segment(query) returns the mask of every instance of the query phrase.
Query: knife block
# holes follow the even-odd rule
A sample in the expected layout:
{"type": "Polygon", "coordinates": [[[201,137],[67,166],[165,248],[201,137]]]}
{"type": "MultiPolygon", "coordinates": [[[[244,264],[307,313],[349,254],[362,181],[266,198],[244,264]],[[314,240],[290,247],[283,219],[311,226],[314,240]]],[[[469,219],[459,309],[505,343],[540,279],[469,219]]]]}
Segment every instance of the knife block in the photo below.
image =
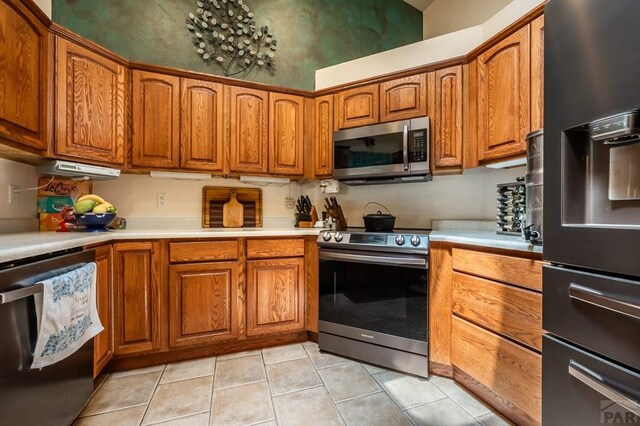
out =
{"type": "Polygon", "coordinates": [[[313,228],[315,224],[318,220],[318,215],[315,206],[312,206],[311,213],[310,212],[311,217],[311,221],[299,221],[297,225],[298,227],[303,228],[313,228]]]}

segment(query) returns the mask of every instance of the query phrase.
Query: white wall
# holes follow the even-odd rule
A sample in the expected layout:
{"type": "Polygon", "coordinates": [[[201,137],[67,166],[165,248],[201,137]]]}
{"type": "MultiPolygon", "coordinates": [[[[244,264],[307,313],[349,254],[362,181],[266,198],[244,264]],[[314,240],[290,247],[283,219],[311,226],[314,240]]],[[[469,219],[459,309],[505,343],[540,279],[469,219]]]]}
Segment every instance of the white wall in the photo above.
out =
{"type": "Polygon", "coordinates": [[[52,0],[34,0],[35,2],[46,15],[50,18],[52,17],[52,0]]]}
{"type": "MultiPolygon", "coordinates": [[[[342,207],[349,226],[363,227],[362,215],[364,206],[371,201],[379,202],[389,208],[396,217],[396,227],[421,228],[429,228],[433,219],[485,220],[495,220],[496,212],[496,184],[516,181],[516,177],[524,175],[525,167],[506,170],[497,170],[478,168],[465,171],[463,175],[435,176],[431,182],[365,186],[348,186],[340,184],[340,192],[336,196],[342,207]]],[[[321,207],[324,195],[318,190],[316,194],[316,206],[321,207]]],[[[364,213],[373,213],[381,208],[371,204],[364,213]]]]}
{"type": "Polygon", "coordinates": [[[511,2],[492,17],[482,24],[387,51],[322,69],[316,71],[316,89],[322,89],[372,77],[434,63],[459,56],[465,55],[501,30],[505,28],[540,4],[544,0],[517,0],[511,2]]]}
{"type": "Polygon", "coordinates": [[[9,194],[8,185],[17,185],[21,188],[33,188],[37,186],[38,177],[34,167],[0,158],[0,234],[16,232],[34,231],[38,229],[38,223],[36,210],[37,191],[26,191],[19,194],[17,203],[11,204],[8,203],[9,194]]]}
{"type": "MultiPolygon", "coordinates": [[[[94,181],[94,192],[107,200],[116,206],[119,214],[127,219],[131,226],[136,228],[160,226],[167,222],[179,227],[198,227],[201,221],[202,209],[202,187],[207,186],[232,186],[251,187],[242,183],[237,179],[213,178],[207,181],[184,181],[169,179],[158,179],[143,175],[123,175],[116,180],[110,181],[94,181]],[[157,208],[157,193],[167,193],[167,205],[163,208],[157,208]]],[[[297,198],[301,193],[301,186],[295,183],[283,186],[267,186],[261,187],[263,192],[263,217],[265,226],[292,226],[294,221],[294,210],[285,208],[285,197],[291,195],[297,198]]]]}
{"type": "Polygon", "coordinates": [[[423,10],[423,30],[424,38],[427,39],[439,36],[463,29],[482,24],[487,20],[514,0],[434,0],[427,8],[423,10]]]}

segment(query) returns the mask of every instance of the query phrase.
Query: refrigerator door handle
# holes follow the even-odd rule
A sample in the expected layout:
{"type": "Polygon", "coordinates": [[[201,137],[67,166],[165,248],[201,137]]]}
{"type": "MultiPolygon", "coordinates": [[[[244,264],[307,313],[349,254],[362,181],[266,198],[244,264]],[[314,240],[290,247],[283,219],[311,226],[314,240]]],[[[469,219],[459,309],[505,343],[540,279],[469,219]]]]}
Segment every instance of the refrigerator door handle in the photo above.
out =
{"type": "Polygon", "coordinates": [[[573,299],[592,304],[593,305],[635,318],[640,320],[640,306],[636,304],[630,303],[616,299],[606,295],[602,292],[588,287],[573,283],[571,283],[569,287],[569,297],[573,299]]]}
{"type": "Polygon", "coordinates": [[[608,399],[616,403],[636,415],[640,415],[640,403],[612,387],[603,376],[592,370],[571,359],[569,362],[568,373],[587,386],[608,399]]]}

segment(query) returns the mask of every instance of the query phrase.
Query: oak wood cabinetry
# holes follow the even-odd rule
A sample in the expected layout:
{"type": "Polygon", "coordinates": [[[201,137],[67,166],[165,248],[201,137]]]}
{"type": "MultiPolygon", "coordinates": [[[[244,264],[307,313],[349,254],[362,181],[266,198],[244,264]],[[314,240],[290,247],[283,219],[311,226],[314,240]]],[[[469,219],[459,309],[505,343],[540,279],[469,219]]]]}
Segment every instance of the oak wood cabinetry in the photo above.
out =
{"type": "Polygon", "coordinates": [[[125,67],[117,63],[80,46],[58,37],[56,41],[56,129],[55,152],[61,155],[79,158],[85,161],[90,160],[123,165],[125,160],[125,134],[126,118],[125,114],[126,74],[125,67]]]}
{"type": "Polygon", "coordinates": [[[434,373],[451,377],[462,384],[517,424],[540,424],[541,384],[542,296],[541,292],[542,266],[541,255],[492,249],[460,246],[449,243],[433,242],[430,249],[430,330],[430,368],[434,373]]]}
{"type": "Polygon", "coordinates": [[[302,175],[304,171],[303,153],[304,131],[304,97],[271,92],[269,96],[269,172],[278,175],[302,175]]]}
{"type": "Polygon", "coordinates": [[[96,256],[95,261],[97,266],[96,289],[96,301],[98,314],[104,330],[94,338],[94,378],[98,376],[103,369],[113,356],[112,308],[113,303],[112,296],[113,261],[112,248],[110,244],[102,246],[96,248],[96,256]]]}
{"type": "Polygon", "coordinates": [[[169,322],[169,348],[189,347],[239,338],[238,303],[238,263],[234,261],[175,265],[170,265],[169,322]]]}
{"type": "Polygon", "coordinates": [[[301,330],[305,328],[305,267],[304,263],[305,247],[304,239],[290,239],[247,239],[247,326],[246,331],[248,336],[254,336],[288,331],[301,330]]]}
{"type": "Polygon", "coordinates": [[[527,25],[489,48],[477,57],[478,84],[477,88],[478,106],[478,161],[483,162],[520,155],[526,151],[525,137],[531,129],[530,104],[530,27],[527,25]]]}
{"type": "Polygon", "coordinates": [[[268,173],[268,123],[269,101],[267,92],[240,87],[231,86],[227,87],[229,99],[229,123],[230,129],[229,138],[230,162],[229,166],[231,172],[264,174],[268,173]]]}
{"type": "Polygon", "coordinates": [[[133,124],[132,147],[132,165],[148,168],[179,168],[180,134],[180,79],[174,76],[137,70],[133,70],[133,124]]]}
{"type": "Polygon", "coordinates": [[[429,88],[431,103],[430,114],[432,119],[431,140],[431,148],[432,170],[435,173],[441,172],[460,171],[463,165],[463,83],[462,66],[459,65],[438,70],[429,74],[429,88]]]}
{"type": "Polygon", "coordinates": [[[186,169],[200,170],[214,172],[224,172],[224,146],[225,142],[224,131],[224,97],[223,84],[183,78],[181,82],[180,137],[180,167],[186,169]]]}
{"type": "Polygon", "coordinates": [[[540,16],[531,22],[531,92],[531,130],[534,131],[543,128],[544,110],[544,16],[540,16]]]}
{"type": "Polygon", "coordinates": [[[427,115],[427,81],[426,74],[422,73],[416,75],[380,83],[380,122],[394,121],[413,118],[427,115]]]}
{"type": "Polygon", "coordinates": [[[379,84],[373,84],[339,92],[335,96],[335,124],[337,129],[343,129],[379,123],[379,84]]]}
{"type": "Polygon", "coordinates": [[[325,95],[315,99],[315,107],[314,128],[313,143],[314,147],[313,154],[313,159],[314,177],[328,177],[332,175],[333,171],[333,142],[334,120],[334,95],[325,95]]]}
{"type": "Polygon", "coordinates": [[[0,68],[0,137],[10,141],[10,144],[42,154],[46,153],[51,139],[53,122],[52,116],[53,78],[53,38],[44,24],[33,15],[20,0],[1,0],[0,5],[0,68]]]}
{"type": "Polygon", "coordinates": [[[162,288],[160,257],[160,242],[123,242],[114,244],[114,355],[121,355],[143,353],[160,349],[162,337],[164,330],[162,318],[162,288]]]}

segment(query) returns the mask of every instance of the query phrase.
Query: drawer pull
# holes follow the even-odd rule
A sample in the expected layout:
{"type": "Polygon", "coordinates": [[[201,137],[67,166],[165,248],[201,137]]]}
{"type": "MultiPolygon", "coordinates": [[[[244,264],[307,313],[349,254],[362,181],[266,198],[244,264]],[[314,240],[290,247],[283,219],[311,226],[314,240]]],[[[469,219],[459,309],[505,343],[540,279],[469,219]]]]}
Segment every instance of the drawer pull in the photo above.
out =
{"type": "Polygon", "coordinates": [[[638,305],[626,302],[607,296],[602,292],[594,289],[573,283],[571,283],[569,287],[569,297],[573,299],[588,303],[606,309],[638,319],[640,319],[640,306],[638,305]]]}
{"type": "Polygon", "coordinates": [[[570,359],[568,369],[569,374],[577,379],[593,390],[610,400],[616,403],[636,415],[640,415],[640,404],[636,401],[612,387],[603,376],[593,371],[573,360],[570,359]]]}

